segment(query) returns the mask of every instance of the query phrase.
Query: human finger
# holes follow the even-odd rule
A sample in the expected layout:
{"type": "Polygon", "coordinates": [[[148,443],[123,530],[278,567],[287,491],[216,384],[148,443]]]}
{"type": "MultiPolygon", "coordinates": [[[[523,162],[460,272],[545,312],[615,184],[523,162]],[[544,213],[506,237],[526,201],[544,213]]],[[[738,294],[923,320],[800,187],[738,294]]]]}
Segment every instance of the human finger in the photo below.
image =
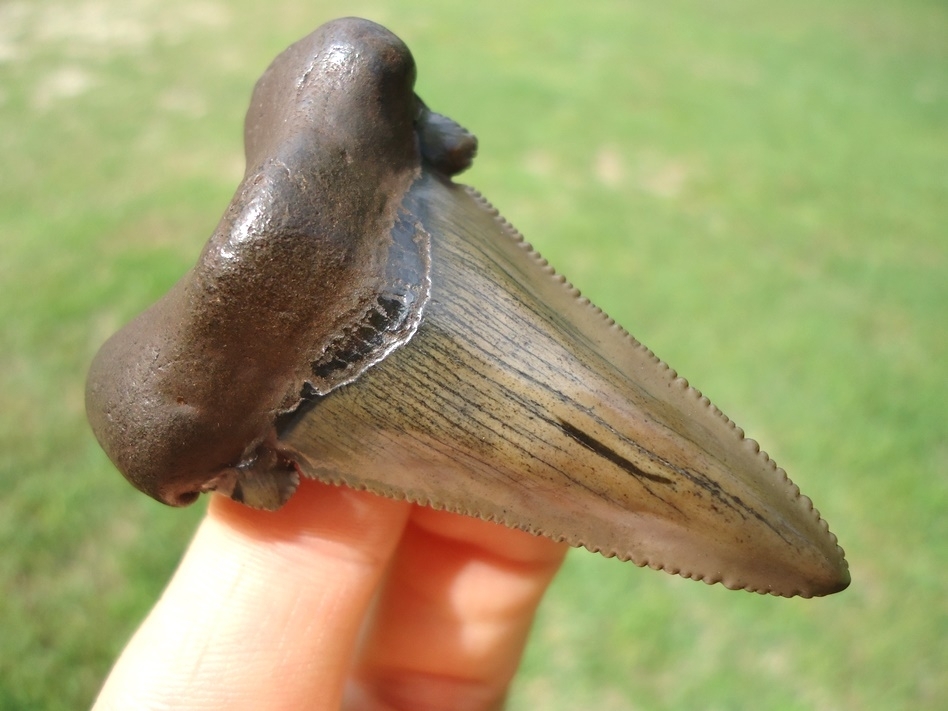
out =
{"type": "Polygon", "coordinates": [[[170,585],[122,654],[102,690],[95,709],[269,709],[338,709],[362,621],[405,525],[410,505],[343,488],[305,480],[288,504],[278,512],[259,512],[216,495],[170,585]]]}
{"type": "Polygon", "coordinates": [[[567,546],[495,524],[418,507],[414,508],[380,596],[359,657],[344,708],[370,711],[385,709],[489,709],[500,707],[519,662],[538,603],[563,559],[567,546]]]}

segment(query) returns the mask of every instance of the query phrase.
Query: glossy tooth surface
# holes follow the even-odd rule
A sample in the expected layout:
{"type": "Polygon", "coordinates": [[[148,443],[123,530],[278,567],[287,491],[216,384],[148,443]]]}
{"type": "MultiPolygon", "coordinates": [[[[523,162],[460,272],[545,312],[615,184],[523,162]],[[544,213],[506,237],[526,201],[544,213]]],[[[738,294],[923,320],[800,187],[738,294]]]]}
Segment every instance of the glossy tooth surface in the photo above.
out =
{"type": "Polygon", "coordinates": [[[307,475],[490,520],[688,577],[776,595],[820,596],[845,588],[850,576],[840,547],[811,504],[764,453],[704,397],[557,276],[476,192],[427,174],[413,185],[402,206],[431,236],[430,298],[414,338],[353,382],[307,404],[283,426],[280,439],[307,475]]]}

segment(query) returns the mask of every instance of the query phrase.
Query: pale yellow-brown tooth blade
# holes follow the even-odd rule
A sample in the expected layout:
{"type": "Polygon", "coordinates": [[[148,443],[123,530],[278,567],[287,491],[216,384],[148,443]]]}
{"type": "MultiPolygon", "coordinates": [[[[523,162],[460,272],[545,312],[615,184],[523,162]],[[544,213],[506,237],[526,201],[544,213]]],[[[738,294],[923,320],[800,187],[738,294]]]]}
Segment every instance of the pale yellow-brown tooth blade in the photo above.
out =
{"type": "Polygon", "coordinates": [[[282,430],[281,440],[307,475],[494,521],[688,577],[775,595],[819,596],[843,589],[850,582],[847,565],[835,538],[812,505],[763,452],[705,398],[558,277],[475,192],[425,174],[412,188],[403,206],[431,234],[431,291],[422,322],[412,339],[352,382],[306,404],[282,430]]]}

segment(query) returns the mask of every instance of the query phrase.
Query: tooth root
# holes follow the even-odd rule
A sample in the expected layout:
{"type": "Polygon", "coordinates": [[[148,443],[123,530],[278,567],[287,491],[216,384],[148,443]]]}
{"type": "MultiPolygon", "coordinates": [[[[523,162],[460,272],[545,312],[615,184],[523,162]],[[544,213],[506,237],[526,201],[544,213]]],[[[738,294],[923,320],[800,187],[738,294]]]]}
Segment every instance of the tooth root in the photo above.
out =
{"type": "Polygon", "coordinates": [[[776,595],[823,595],[846,587],[850,578],[841,550],[810,502],[744,433],[696,390],[564,282],[478,194],[425,174],[412,188],[402,206],[431,234],[431,296],[414,337],[354,382],[304,404],[281,432],[281,442],[307,475],[498,522],[687,577],[776,595]]]}

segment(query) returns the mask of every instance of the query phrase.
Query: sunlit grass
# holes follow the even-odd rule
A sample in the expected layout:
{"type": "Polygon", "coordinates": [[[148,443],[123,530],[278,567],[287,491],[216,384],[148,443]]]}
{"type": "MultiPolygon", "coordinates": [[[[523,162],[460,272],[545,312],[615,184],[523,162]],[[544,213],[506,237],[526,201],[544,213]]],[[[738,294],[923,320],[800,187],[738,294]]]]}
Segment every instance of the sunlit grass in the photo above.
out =
{"type": "Polygon", "coordinates": [[[481,138],[481,154],[466,181],[478,186],[572,282],[704,391],[766,447],[819,506],[850,554],[853,588],[825,601],[789,601],[732,593],[576,552],[544,605],[511,704],[513,709],[938,709],[948,706],[948,604],[948,384],[948,11],[938,3],[628,3],[347,3],[153,2],[16,0],[0,4],[0,286],[0,445],[0,586],[0,708],[75,708],[87,705],[115,655],[165,583],[202,512],[164,509],[124,485],[93,441],[83,420],[83,372],[102,339],[170,286],[193,261],[229,199],[242,171],[241,121],[253,82],[277,51],[331,17],[357,13],[386,23],[409,43],[419,64],[419,91],[430,105],[463,122],[481,138]]]}

